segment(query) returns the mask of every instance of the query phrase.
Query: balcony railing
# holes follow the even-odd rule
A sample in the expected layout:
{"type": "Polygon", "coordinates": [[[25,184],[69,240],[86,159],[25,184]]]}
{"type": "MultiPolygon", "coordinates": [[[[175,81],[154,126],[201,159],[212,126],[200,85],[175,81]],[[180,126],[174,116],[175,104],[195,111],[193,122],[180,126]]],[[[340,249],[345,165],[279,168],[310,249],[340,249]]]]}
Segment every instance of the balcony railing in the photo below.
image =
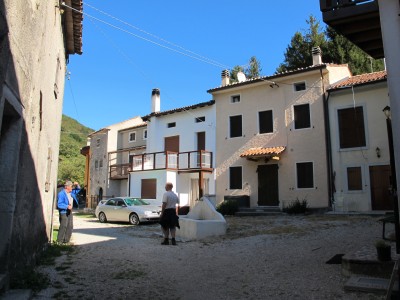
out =
{"type": "Polygon", "coordinates": [[[127,179],[128,177],[130,166],[130,164],[128,163],[127,164],[111,165],[110,168],[110,178],[113,179],[127,179]]]}
{"type": "Polygon", "coordinates": [[[198,150],[200,151],[175,152],[167,151],[163,152],[147,153],[131,156],[132,163],[128,164],[116,164],[110,166],[110,179],[122,179],[127,178],[129,172],[135,172],[151,170],[162,170],[164,169],[180,171],[188,171],[203,170],[212,171],[212,167],[213,161],[212,152],[204,150],[198,150]]]}

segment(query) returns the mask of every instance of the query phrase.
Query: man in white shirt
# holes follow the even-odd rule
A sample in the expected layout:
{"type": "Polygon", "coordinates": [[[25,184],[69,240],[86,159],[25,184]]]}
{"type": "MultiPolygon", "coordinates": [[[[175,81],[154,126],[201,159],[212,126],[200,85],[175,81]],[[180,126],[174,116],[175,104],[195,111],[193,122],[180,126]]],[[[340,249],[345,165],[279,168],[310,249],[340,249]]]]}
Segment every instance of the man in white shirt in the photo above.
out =
{"type": "Polygon", "coordinates": [[[171,235],[171,239],[172,245],[176,245],[175,235],[176,231],[176,227],[180,228],[179,225],[179,219],[178,215],[179,209],[179,199],[177,195],[172,191],[173,183],[167,182],[165,186],[166,191],[163,195],[162,204],[162,208],[160,220],[160,224],[161,224],[164,236],[164,241],[160,244],[165,245],[169,245],[169,234],[171,235]]]}

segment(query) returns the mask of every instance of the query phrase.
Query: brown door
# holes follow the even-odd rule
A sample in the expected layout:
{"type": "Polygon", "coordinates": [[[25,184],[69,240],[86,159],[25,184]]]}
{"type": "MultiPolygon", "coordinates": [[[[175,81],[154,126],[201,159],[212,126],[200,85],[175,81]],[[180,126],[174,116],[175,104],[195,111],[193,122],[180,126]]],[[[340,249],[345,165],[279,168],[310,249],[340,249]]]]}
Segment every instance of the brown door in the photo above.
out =
{"type": "Polygon", "coordinates": [[[258,175],[258,206],[279,206],[278,176],[278,164],[273,164],[271,165],[259,165],[257,169],[258,175]]]}
{"type": "MultiPolygon", "coordinates": [[[[198,150],[197,157],[197,167],[202,167],[200,163],[201,161],[201,157],[200,150],[205,150],[205,132],[197,132],[197,152],[198,150]]],[[[202,163],[204,163],[203,161],[202,163]]]]}
{"type": "Polygon", "coordinates": [[[170,137],[165,137],[165,146],[164,151],[168,151],[177,152],[178,154],[179,150],[179,136],[172,136],[170,137]]]}
{"type": "Polygon", "coordinates": [[[205,132],[197,132],[197,150],[205,150],[205,132]]]}
{"type": "Polygon", "coordinates": [[[370,166],[369,169],[370,178],[371,196],[371,202],[372,210],[393,210],[393,203],[391,199],[389,191],[390,183],[390,173],[391,173],[389,165],[384,165],[382,166],[370,166]]]}

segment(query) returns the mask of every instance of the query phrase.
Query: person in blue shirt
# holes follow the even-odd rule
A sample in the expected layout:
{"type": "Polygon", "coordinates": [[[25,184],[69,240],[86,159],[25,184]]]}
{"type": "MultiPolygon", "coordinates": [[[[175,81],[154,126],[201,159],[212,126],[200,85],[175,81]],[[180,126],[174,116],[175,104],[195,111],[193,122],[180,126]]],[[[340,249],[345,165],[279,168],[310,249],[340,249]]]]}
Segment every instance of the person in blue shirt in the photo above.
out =
{"type": "Polygon", "coordinates": [[[64,189],[59,192],[57,198],[57,207],[59,211],[59,220],[60,224],[57,241],[59,243],[69,243],[71,238],[73,227],[73,216],[72,211],[74,199],[72,195],[72,187],[73,185],[71,181],[66,181],[64,185],[64,189]]]}

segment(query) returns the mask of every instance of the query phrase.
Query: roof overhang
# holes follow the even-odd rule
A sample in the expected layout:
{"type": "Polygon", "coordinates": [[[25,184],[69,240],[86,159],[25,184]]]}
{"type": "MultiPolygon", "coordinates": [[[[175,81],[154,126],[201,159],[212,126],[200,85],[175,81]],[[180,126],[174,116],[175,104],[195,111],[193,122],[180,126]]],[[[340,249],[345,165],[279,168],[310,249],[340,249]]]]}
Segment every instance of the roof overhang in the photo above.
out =
{"type": "Polygon", "coordinates": [[[261,159],[265,159],[270,160],[268,159],[279,160],[280,158],[280,154],[287,148],[284,146],[280,146],[276,147],[260,147],[250,148],[246,150],[240,154],[240,157],[245,158],[252,161],[257,161],[261,159]]]}

